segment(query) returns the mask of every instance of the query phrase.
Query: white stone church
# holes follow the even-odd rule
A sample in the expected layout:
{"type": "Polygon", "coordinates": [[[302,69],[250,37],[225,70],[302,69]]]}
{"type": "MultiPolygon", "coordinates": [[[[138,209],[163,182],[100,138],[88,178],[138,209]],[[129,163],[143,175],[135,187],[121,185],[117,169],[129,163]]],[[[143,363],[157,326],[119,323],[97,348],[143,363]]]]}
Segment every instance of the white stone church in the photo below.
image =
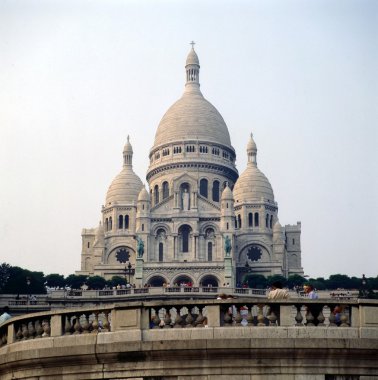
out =
{"type": "Polygon", "coordinates": [[[247,145],[248,165],[240,176],[235,165],[236,152],[232,146],[228,129],[221,115],[213,105],[205,99],[200,90],[199,75],[200,68],[198,56],[192,47],[186,61],[186,82],[183,96],[170,107],[163,117],[157,129],[154,144],[149,153],[150,164],[146,176],[149,189],[145,188],[141,180],[132,167],[133,150],[128,138],[123,151],[123,167],[109,187],[102,210],[102,221],[97,228],[83,229],[82,236],[81,271],[76,274],[99,275],[109,279],[116,275],[123,276],[130,271],[131,281],[135,286],[190,283],[194,286],[217,286],[242,284],[248,274],[279,275],[303,274],[301,263],[301,224],[281,226],[278,220],[278,207],[270,182],[257,166],[257,146],[251,134],[247,145]]]}

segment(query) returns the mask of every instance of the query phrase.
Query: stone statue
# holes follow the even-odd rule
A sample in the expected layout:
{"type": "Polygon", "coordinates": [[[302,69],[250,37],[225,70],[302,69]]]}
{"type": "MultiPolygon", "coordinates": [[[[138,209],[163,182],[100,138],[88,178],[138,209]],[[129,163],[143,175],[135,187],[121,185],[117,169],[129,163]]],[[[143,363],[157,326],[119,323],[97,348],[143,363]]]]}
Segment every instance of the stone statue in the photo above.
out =
{"type": "Polygon", "coordinates": [[[185,187],[183,194],[182,192],[182,198],[183,210],[185,211],[189,210],[189,198],[190,196],[188,191],[185,187]]]}
{"type": "Polygon", "coordinates": [[[225,256],[228,257],[230,256],[230,254],[232,247],[230,238],[227,235],[224,239],[224,244],[225,256]]]}
{"type": "Polygon", "coordinates": [[[138,236],[136,236],[137,244],[137,248],[138,258],[142,258],[144,253],[144,243],[142,239],[138,236]]]}

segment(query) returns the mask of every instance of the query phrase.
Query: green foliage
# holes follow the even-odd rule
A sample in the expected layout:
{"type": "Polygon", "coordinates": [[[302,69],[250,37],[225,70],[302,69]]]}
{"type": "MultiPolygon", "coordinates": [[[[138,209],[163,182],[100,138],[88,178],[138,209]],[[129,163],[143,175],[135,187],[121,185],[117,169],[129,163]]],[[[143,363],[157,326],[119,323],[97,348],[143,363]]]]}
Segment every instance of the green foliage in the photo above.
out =
{"type": "Polygon", "coordinates": [[[103,277],[99,276],[92,276],[87,279],[86,283],[90,289],[92,289],[99,290],[104,288],[106,284],[106,280],[103,277]]]}
{"type": "Polygon", "coordinates": [[[287,286],[287,280],[284,276],[280,275],[274,275],[272,276],[268,276],[267,281],[268,286],[270,286],[274,283],[276,282],[280,282],[284,288],[285,287],[287,286]]]}
{"type": "Polygon", "coordinates": [[[326,280],[325,282],[324,278],[322,282],[322,278],[315,279],[311,278],[310,277],[309,281],[306,281],[306,284],[311,284],[315,289],[320,290],[325,290],[326,288],[326,280]]]}
{"type": "Polygon", "coordinates": [[[111,280],[107,281],[107,285],[111,287],[119,285],[126,285],[127,283],[127,282],[124,277],[118,276],[113,276],[111,280]]]}
{"type": "Polygon", "coordinates": [[[66,285],[73,289],[80,289],[82,285],[86,283],[87,279],[87,276],[83,275],[76,275],[72,274],[68,276],[67,276],[65,280],[66,285]]]}
{"type": "Polygon", "coordinates": [[[9,277],[7,281],[2,290],[2,293],[7,294],[41,294],[45,293],[45,289],[44,284],[45,280],[43,272],[34,272],[17,267],[9,267],[9,277]]]}
{"type": "Polygon", "coordinates": [[[353,282],[347,275],[339,274],[334,274],[336,275],[331,275],[327,281],[326,279],[326,285],[328,289],[339,289],[337,288],[352,289],[353,287],[353,282]]]}
{"type": "Polygon", "coordinates": [[[295,275],[290,275],[287,280],[287,287],[292,289],[293,288],[296,286],[300,287],[304,285],[305,282],[306,284],[306,279],[303,277],[297,274],[293,274],[295,275]]]}
{"type": "Polygon", "coordinates": [[[7,283],[9,279],[10,275],[10,270],[11,266],[10,265],[6,263],[2,263],[1,265],[0,263],[0,291],[2,290],[7,283]]]}
{"type": "Polygon", "coordinates": [[[61,288],[65,286],[66,283],[63,275],[57,274],[50,274],[45,276],[45,282],[47,286],[52,287],[57,287],[61,288]]]}
{"type": "Polygon", "coordinates": [[[267,286],[267,280],[263,275],[257,274],[250,274],[246,276],[243,282],[247,282],[247,283],[250,288],[265,289],[267,286]]]}

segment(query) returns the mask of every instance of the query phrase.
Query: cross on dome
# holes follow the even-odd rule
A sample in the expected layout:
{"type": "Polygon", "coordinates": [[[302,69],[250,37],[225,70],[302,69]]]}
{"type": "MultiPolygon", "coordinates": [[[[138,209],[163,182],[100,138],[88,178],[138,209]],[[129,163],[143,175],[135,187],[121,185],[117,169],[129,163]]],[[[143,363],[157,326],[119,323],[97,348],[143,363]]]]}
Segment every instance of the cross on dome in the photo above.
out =
{"type": "Polygon", "coordinates": [[[195,42],[193,40],[192,42],[191,40],[190,45],[192,45],[192,49],[194,49],[195,42]]]}

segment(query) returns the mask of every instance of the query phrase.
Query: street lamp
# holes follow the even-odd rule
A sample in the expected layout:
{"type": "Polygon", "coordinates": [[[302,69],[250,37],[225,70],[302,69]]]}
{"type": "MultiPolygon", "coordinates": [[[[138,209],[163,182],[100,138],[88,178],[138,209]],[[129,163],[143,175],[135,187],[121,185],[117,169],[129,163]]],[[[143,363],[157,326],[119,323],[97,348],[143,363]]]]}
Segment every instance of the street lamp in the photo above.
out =
{"type": "Polygon", "coordinates": [[[132,266],[131,262],[129,262],[127,266],[126,268],[125,266],[125,279],[126,281],[126,276],[128,273],[128,284],[130,284],[131,280],[132,266]]]}
{"type": "Polygon", "coordinates": [[[31,303],[30,302],[31,295],[30,291],[30,287],[31,281],[30,277],[26,277],[26,281],[28,292],[28,297],[27,304],[31,303]]]}
{"type": "Polygon", "coordinates": [[[367,298],[367,281],[364,273],[362,276],[361,286],[362,284],[361,291],[361,298],[367,298]]]}

